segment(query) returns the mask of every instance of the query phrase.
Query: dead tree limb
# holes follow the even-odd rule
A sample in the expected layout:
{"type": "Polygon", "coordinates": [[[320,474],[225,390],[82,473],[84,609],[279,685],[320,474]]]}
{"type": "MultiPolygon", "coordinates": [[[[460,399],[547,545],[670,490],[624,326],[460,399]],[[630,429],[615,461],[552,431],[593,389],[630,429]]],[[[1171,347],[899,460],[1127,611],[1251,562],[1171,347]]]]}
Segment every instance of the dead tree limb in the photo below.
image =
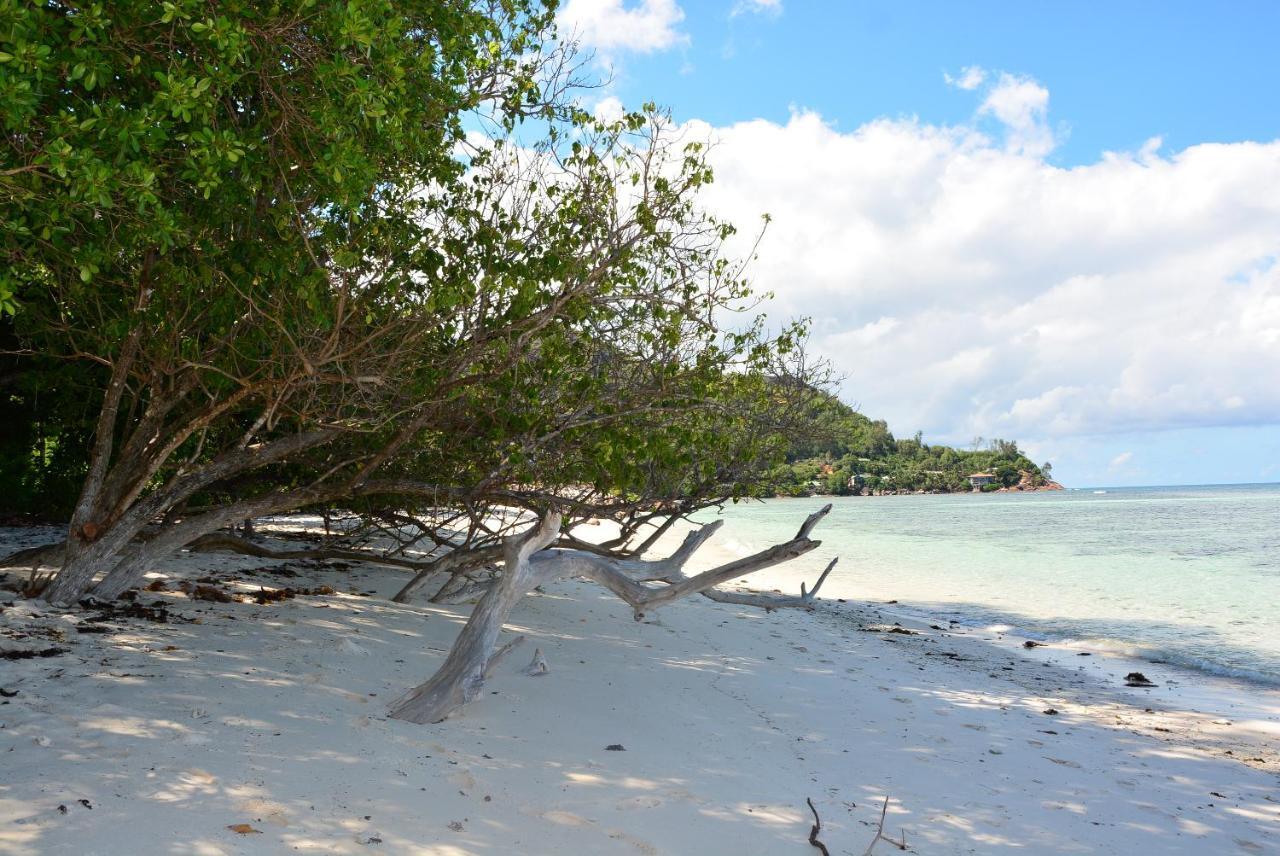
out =
{"type": "Polygon", "coordinates": [[[560,512],[546,512],[535,527],[520,535],[503,538],[503,570],[480,599],[439,670],[427,681],[392,703],[389,716],[420,724],[439,722],[476,696],[483,685],[485,669],[506,619],[519,599],[537,586],[560,579],[578,576],[598,583],[630,605],[637,621],[650,611],[684,597],[704,592],[719,584],[795,558],[819,546],[821,542],[808,537],[817,523],[831,511],[830,503],[807,518],[793,539],[693,576],[684,575],[682,568],[695,551],[719,529],[720,521],[690,532],[673,555],[661,560],[616,559],[576,550],[544,549],[557,539],[561,522],[560,512]],[[649,585],[650,581],[667,583],[663,585],[649,585]]]}
{"type": "Polygon", "coordinates": [[[808,517],[793,539],[690,577],[681,570],[693,552],[719,528],[720,520],[691,532],[676,553],[667,559],[653,561],[612,559],[577,551],[552,549],[534,557],[532,564],[538,568],[538,584],[570,577],[582,577],[602,585],[631,606],[636,620],[642,620],[648,612],[687,596],[704,592],[720,584],[793,559],[818,547],[821,542],[809,538],[812,528],[832,510],[830,503],[808,517]],[[646,585],[645,581],[663,581],[668,585],[656,586],[646,585]]]}
{"type": "Polygon", "coordinates": [[[398,603],[407,603],[412,597],[419,590],[437,574],[444,573],[454,575],[475,569],[498,560],[502,557],[503,549],[501,543],[484,547],[455,550],[431,562],[418,564],[418,573],[391,599],[398,603]]]}
{"type": "Polygon", "coordinates": [[[817,593],[839,559],[833,558],[816,582],[812,590],[806,590],[805,583],[801,582],[801,592],[799,596],[789,596],[758,592],[736,592],[712,589],[702,592],[702,595],[716,602],[757,607],[770,611],[782,608],[800,608],[813,610],[817,593]]]}
{"type": "Polygon", "coordinates": [[[473,602],[484,595],[494,584],[494,580],[485,580],[477,581],[469,579],[466,574],[458,574],[450,578],[435,595],[430,598],[430,602],[435,604],[454,605],[473,602]]]}
{"type": "Polygon", "coordinates": [[[821,830],[821,820],[811,798],[805,798],[814,818],[814,823],[811,828],[808,839],[809,843],[814,847],[820,850],[824,856],[830,856],[829,850],[824,843],[819,840],[818,836],[821,830]]]}
{"type": "Polygon", "coordinates": [[[543,653],[540,648],[536,648],[532,659],[529,665],[525,668],[524,673],[529,676],[541,676],[549,673],[550,669],[543,653]]]}
{"type": "Polygon", "coordinates": [[[558,536],[561,520],[559,512],[552,511],[543,515],[538,524],[522,534],[504,538],[503,546],[505,570],[502,576],[478,603],[439,670],[425,683],[411,690],[393,703],[390,710],[391,717],[421,724],[438,722],[472,699],[480,692],[496,640],[512,607],[532,587],[529,557],[553,541],[558,536]]]}
{"type": "Polygon", "coordinates": [[[239,537],[223,533],[213,533],[199,537],[187,547],[194,552],[231,552],[254,557],[277,560],[335,560],[370,563],[421,571],[434,563],[428,560],[416,561],[363,550],[351,550],[336,548],[320,548],[289,550],[273,550],[239,537]]]}
{"type": "Polygon", "coordinates": [[[65,559],[66,549],[65,541],[60,541],[52,544],[18,550],[0,559],[0,569],[17,568],[36,570],[44,566],[60,566],[65,559]]]}

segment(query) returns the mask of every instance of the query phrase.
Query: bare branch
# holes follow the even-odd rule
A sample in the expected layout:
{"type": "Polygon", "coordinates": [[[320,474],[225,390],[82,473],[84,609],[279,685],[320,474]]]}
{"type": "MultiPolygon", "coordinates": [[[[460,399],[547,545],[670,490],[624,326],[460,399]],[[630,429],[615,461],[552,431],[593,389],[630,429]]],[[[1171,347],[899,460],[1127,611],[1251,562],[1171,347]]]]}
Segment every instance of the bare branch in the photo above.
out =
{"type": "Polygon", "coordinates": [[[873,852],[877,843],[884,841],[899,850],[904,851],[908,849],[905,839],[905,831],[901,831],[901,842],[884,835],[884,828],[889,800],[886,795],[882,808],[875,836],[864,851],[863,856],[873,856],[873,852]]]}
{"type": "Polygon", "coordinates": [[[758,592],[735,592],[713,589],[702,592],[702,595],[716,602],[763,608],[767,611],[783,608],[799,608],[812,610],[818,591],[839,559],[833,558],[819,578],[811,591],[806,591],[804,583],[801,583],[801,594],[797,597],[758,592]]]}
{"type": "Polygon", "coordinates": [[[815,806],[811,798],[805,798],[814,818],[814,823],[811,828],[808,838],[809,843],[814,847],[820,850],[823,856],[830,856],[829,850],[824,843],[819,840],[818,836],[821,830],[821,821],[815,806]]]}

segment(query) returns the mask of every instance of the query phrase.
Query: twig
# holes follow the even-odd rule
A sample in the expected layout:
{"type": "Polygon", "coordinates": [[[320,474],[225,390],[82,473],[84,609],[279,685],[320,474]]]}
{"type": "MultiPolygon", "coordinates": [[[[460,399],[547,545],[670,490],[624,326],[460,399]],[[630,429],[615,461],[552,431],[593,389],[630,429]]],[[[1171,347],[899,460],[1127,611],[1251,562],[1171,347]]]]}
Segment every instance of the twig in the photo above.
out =
{"type": "Polygon", "coordinates": [[[812,825],[808,840],[812,846],[819,849],[824,856],[830,856],[829,849],[817,838],[821,829],[821,821],[815,806],[810,798],[805,799],[814,817],[814,824],[812,825]]]}
{"type": "Polygon", "coordinates": [[[863,856],[873,856],[873,851],[877,843],[882,840],[887,842],[896,848],[901,851],[907,850],[905,838],[905,831],[901,831],[901,842],[884,835],[884,827],[889,799],[886,795],[884,802],[876,834],[864,852],[863,856]]]}

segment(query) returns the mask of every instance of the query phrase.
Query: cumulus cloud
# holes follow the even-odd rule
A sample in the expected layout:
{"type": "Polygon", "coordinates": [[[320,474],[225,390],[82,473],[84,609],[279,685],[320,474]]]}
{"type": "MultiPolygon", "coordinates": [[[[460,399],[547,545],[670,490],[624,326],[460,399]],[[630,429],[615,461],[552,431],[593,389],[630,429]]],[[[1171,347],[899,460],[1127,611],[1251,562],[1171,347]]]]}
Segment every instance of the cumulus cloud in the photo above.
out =
{"type": "Polygon", "coordinates": [[[608,54],[625,51],[649,53],[668,49],[687,42],[689,37],[677,28],[686,15],[675,0],[639,0],[629,3],[624,0],[568,0],[557,17],[562,31],[578,38],[586,45],[608,54]]]}
{"type": "Polygon", "coordinates": [[[959,89],[969,91],[977,89],[986,79],[987,75],[985,69],[975,65],[962,68],[959,76],[954,77],[945,71],[943,76],[946,83],[959,89]]]}
{"type": "Polygon", "coordinates": [[[1006,146],[1010,151],[1035,157],[1046,155],[1054,148],[1055,140],[1048,123],[1049,91],[1033,79],[1002,73],[997,82],[989,91],[979,109],[979,115],[991,115],[1006,127],[1006,146]]]}
{"type": "Polygon", "coordinates": [[[617,96],[609,95],[598,100],[592,109],[593,117],[604,122],[612,122],[622,118],[625,113],[625,109],[623,103],[617,96]]]}
{"type": "MultiPolygon", "coordinates": [[[[718,129],[692,122],[689,132],[712,137],[717,180],[706,199],[710,207],[744,224],[765,211],[774,217],[753,272],[759,288],[776,292],[770,315],[813,317],[815,345],[847,376],[843,394],[905,435],[919,428],[936,441],[964,442],[975,435],[1017,437],[1050,454],[1068,438],[1203,426],[1280,424],[1280,142],[1199,145],[1163,154],[1156,139],[1134,152],[1109,152],[1093,162],[1066,168],[1048,162],[1046,144],[995,139],[974,123],[941,127],[907,119],[881,119],[844,132],[813,112],[795,112],[784,125],[759,119],[718,129]]],[[[982,109],[1016,134],[1047,126],[1048,92],[1030,79],[1001,75],[986,94],[982,109]]]]}

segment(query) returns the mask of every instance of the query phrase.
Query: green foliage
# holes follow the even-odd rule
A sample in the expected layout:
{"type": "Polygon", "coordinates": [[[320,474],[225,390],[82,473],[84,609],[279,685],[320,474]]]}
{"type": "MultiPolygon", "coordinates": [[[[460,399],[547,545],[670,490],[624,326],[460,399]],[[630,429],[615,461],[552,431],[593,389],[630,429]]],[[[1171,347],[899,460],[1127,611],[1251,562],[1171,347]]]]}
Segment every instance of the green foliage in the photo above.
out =
{"type": "Polygon", "coordinates": [[[238,294],[214,282],[224,274],[249,293],[288,287],[303,295],[316,287],[316,265],[413,228],[407,213],[380,208],[378,188],[391,177],[424,183],[451,179],[463,168],[451,148],[462,135],[462,116],[482,101],[529,86],[513,53],[547,22],[535,3],[503,0],[501,18],[487,17],[469,4],[380,0],[279,0],[270,3],[126,0],[74,5],[0,0],[0,121],[6,141],[0,152],[0,245],[8,263],[0,275],[0,310],[11,312],[56,290],[64,305],[99,304],[110,327],[121,306],[133,308],[140,296],[139,280],[164,280],[166,288],[185,299],[215,300],[230,314],[238,294]],[[501,91],[473,85],[482,76],[511,78],[501,91]]]}
{"type": "Polygon", "coordinates": [[[378,460],[379,474],[461,487],[479,496],[575,492],[624,503],[759,492],[761,470],[784,459],[786,428],[804,388],[769,384],[804,331],[766,337],[759,324],[727,332],[710,321],[745,301],[750,289],[720,248],[734,229],[699,212],[696,195],[712,178],[702,145],[664,139],[670,120],[652,107],[605,124],[542,92],[553,6],[529,0],[426,2],[379,0],[283,0],[267,3],[128,0],[74,8],[0,0],[0,119],[7,139],[0,153],[0,244],[8,259],[0,294],[20,341],[40,357],[24,365],[40,379],[9,401],[25,423],[55,426],[15,437],[5,470],[52,491],[50,457],[30,453],[53,440],[68,460],[54,468],[71,480],[91,471],[89,441],[113,368],[125,379],[121,407],[107,414],[106,486],[85,488],[85,516],[99,528],[123,517],[136,498],[171,487],[181,503],[207,507],[313,484],[361,486],[365,461],[378,460]],[[262,448],[319,426],[336,432],[333,441],[268,466],[229,473],[180,496],[176,486],[240,448],[262,448]],[[515,133],[531,117],[538,127],[532,142],[515,133]],[[488,132],[482,144],[467,137],[477,124],[488,132]],[[73,365],[74,386],[52,368],[73,365]]]}

